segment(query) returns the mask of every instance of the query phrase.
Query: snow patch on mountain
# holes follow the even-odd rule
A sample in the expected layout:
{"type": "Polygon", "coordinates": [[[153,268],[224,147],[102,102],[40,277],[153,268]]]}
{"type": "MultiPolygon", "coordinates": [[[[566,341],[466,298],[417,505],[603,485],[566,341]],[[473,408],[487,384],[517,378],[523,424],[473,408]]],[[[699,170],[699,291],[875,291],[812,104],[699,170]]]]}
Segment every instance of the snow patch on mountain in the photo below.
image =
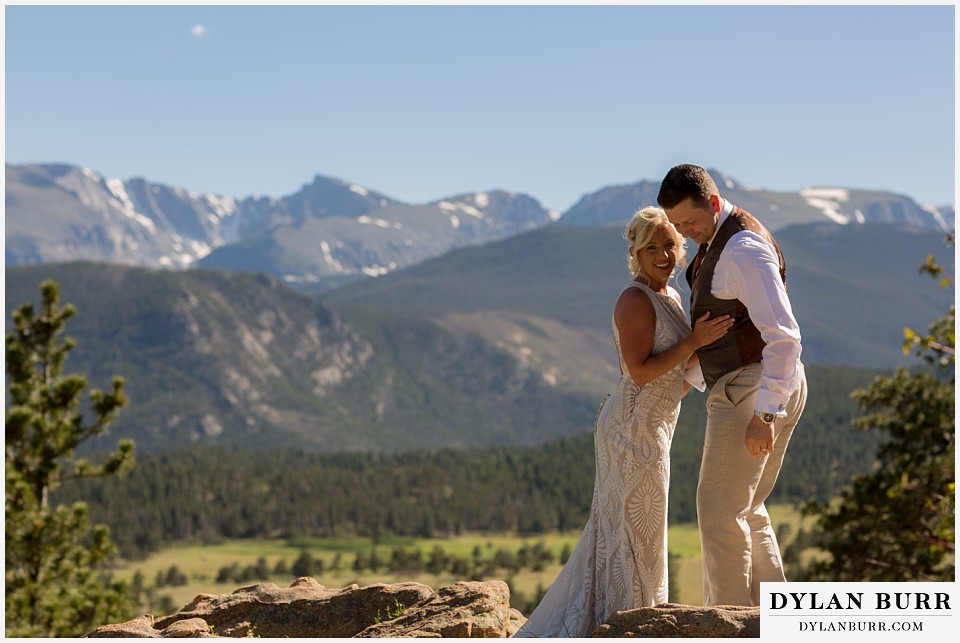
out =
{"type": "Polygon", "coordinates": [[[403,224],[398,222],[392,222],[382,219],[370,217],[365,215],[361,215],[355,219],[359,223],[373,225],[383,228],[391,228],[399,230],[403,228],[403,224]]]}
{"type": "Polygon", "coordinates": [[[287,274],[282,276],[282,280],[286,283],[319,283],[321,279],[320,276],[313,273],[309,273],[302,275],[297,275],[287,274]]]}
{"type": "Polygon", "coordinates": [[[329,243],[325,240],[321,240],[320,246],[325,262],[333,268],[337,273],[345,273],[346,271],[341,263],[333,257],[329,243]]]}
{"type": "Polygon", "coordinates": [[[737,186],[736,182],[732,180],[728,175],[722,174],[721,179],[724,184],[726,188],[731,190],[736,188],[737,186]]]}
{"type": "Polygon", "coordinates": [[[156,234],[157,230],[153,221],[139,212],[137,210],[127,192],[123,181],[119,179],[105,179],[105,183],[111,195],[115,198],[119,205],[119,211],[125,216],[135,221],[144,227],[152,234],[156,234]]]}
{"type": "Polygon", "coordinates": [[[397,268],[397,262],[390,262],[386,268],[377,264],[367,267],[360,268],[362,273],[370,277],[375,277],[385,275],[397,268]]]}
{"type": "Polygon", "coordinates": [[[175,253],[171,255],[164,255],[157,260],[162,267],[182,269],[188,268],[192,264],[199,258],[201,258],[212,252],[213,248],[207,243],[194,239],[186,239],[175,233],[172,237],[172,246],[175,253]]]}
{"type": "Polygon", "coordinates": [[[206,193],[199,198],[210,210],[212,215],[221,220],[225,219],[235,213],[237,208],[237,204],[235,199],[231,197],[224,197],[211,193],[206,193]]]}
{"type": "Polygon", "coordinates": [[[799,195],[811,206],[821,211],[824,216],[837,223],[844,225],[850,223],[850,217],[840,212],[841,203],[849,201],[849,190],[842,188],[804,188],[799,191],[799,195]]]}
{"type": "Polygon", "coordinates": [[[441,209],[449,212],[458,211],[477,218],[482,219],[486,217],[485,213],[472,206],[465,203],[457,202],[444,201],[439,202],[438,206],[441,209]]]}
{"type": "Polygon", "coordinates": [[[927,204],[920,204],[920,208],[931,215],[943,231],[949,231],[950,227],[948,223],[944,219],[941,213],[937,207],[927,204]]]}

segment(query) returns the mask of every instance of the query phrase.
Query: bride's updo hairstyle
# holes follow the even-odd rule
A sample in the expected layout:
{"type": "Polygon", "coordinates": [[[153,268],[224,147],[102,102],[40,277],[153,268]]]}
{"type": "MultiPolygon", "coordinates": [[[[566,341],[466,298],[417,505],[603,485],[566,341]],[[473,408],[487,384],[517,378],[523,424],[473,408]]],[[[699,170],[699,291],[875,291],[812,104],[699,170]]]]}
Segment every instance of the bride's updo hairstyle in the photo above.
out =
{"type": "Polygon", "coordinates": [[[658,207],[644,207],[636,212],[628,224],[624,233],[630,247],[628,268],[630,273],[635,277],[639,276],[647,280],[642,271],[638,255],[641,249],[647,245],[654,235],[657,229],[662,226],[675,238],[677,245],[677,267],[681,268],[686,265],[684,239],[670,222],[664,210],[658,207]]]}

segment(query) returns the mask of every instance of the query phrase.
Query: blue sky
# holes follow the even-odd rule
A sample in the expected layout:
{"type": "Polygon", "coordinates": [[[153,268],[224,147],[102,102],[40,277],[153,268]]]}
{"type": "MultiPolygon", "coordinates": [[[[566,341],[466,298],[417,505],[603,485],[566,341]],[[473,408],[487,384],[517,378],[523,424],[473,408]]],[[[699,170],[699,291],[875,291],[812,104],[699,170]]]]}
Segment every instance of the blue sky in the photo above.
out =
{"type": "Polygon", "coordinates": [[[5,8],[5,150],[7,163],[61,162],[88,167],[110,178],[144,177],[155,182],[237,197],[292,194],[318,174],[342,178],[411,203],[425,202],[460,193],[500,188],[528,194],[563,212],[584,195],[608,185],[660,179],[671,165],[685,161],[714,167],[749,185],[777,190],[835,186],[890,190],[936,206],[955,201],[955,8],[952,3],[933,6],[554,6],[35,6],[8,4],[5,8]]]}

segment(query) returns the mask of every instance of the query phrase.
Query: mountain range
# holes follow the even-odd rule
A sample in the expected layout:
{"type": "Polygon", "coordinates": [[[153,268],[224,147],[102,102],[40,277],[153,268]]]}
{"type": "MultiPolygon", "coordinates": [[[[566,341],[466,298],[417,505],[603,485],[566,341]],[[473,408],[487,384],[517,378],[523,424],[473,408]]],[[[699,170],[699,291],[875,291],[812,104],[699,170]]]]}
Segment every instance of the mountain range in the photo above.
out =
{"type": "Polygon", "coordinates": [[[407,204],[362,186],[318,175],[298,192],[281,198],[261,197],[238,198],[193,192],[141,180],[107,179],[88,169],[61,164],[12,166],[6,165],[6,265],[19,265],[84,260],[173,269],[196,267],[263,272],[293,285],[325,288],[386,273],[460,247],[503,238],[550,223],[560,217],[529,196],[498,190],[451,196],[426,204],[407,204]]]}
{"type": "MultiPolygon", "coordinates": [[[[128,180],[106,178],[90,169],[63,164],[6,165],[6,266],[84,260],[171,269],[214,268],[265,273],[295,287],[318,293],[349,282],[380,276],[466,246],[479,245],[559,222],[571,226],[622,224],[638,207],[655,203],[658,183],[646,179],[629,185],[603,187],[584,196],[565,213],[547,210],[532,196],[499,190],[449,196],[424,204],[407,204],[374,190],[334,178],[317,176],[296,193],[281,197],[242,197],[197,193],[136,178],[128,180]]],[[[843,224],[892,223],[945,231],[953,228],[954,207],[922,205],[905,196],[888,192],[835,188],[807,188],[794,192],[778,192],[748,187],[717,170],[710,171],[727,198],[761,218],[772,231],[794,224],[828,221],[843,224]]]]}
{"type": "MultiPolygon", "coordinates": [[[[774,232],[790,225],[828,221],[843,225],[874,223],[903,224],[944,231],[953,230],[955,213],[952,206],[921,205],[906,196],[884,191],[852,189],[840,187],[804,188],[794,192],[777,192],[746,185],[717,170],[708,170],[723,196],[761,219],[766,227],[774,232]]],[[[585,195],[562,216],[562,223],[571,225],[594,226],[625,221],[637,208],[639,204],[655,204],[660,181],[642,180],[633,184],[607,187],[585,195]]]]}
{"type": "MultiPolygon", "coordinates": [[[[126,377],[131,403],[120,415],[108,440],[133,436],[141,450],[154,451],[205,443],[331,451],[394,451],[425,448],[533,444],[589,431],[598,402],[619,378],[610,327],[611,304],[628,280],[622,225],[639,203],[649,203],[653,182],[607,187],[585,197],[561,217],[542,208],[533,197],[498,191],[452,197],[425,205],[408,205],[348,183],[321,177],[288,198],[232,200],[134,181],[117,183],[71,166],[7,166],[6,314],[24,301],[37,301],[39,282],[50,277],[60,283],[63,300],[79,308],[67,331],[77,341],[67,371],[88,374],[92,386],[107,387],[113,374],[126,377]]],[[[886,369],[906,362],[900,350],[904,327],[923,329],[953,302],[953,294],[916,272],[930,252],[943,258],[944,227],[952,224],[952,208],[926,209],[899,195],[834,189],[828,206],[826,191],[787,194],[748,189],[715,171],[729,198],[759,215],[775,231],[788,263],[788,287],[804,340],[803,361],[812,369],[886,369]]],[[[811,417],[831,417],[833,406],[811,413],[811,417]]]]}

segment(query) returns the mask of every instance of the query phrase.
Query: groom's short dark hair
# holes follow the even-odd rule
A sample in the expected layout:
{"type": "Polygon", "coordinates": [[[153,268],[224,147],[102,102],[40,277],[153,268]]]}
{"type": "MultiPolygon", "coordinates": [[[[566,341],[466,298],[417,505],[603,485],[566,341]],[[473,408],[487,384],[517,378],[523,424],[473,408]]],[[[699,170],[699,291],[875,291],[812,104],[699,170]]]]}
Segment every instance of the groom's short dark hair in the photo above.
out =
{"type": "Polygon", "coordinates": [[[659,206],[665,209],[674,208],[688,198],[693,200],[694,205],[708,207],[710,195],[719,194],[715,183],[706,170],[702,167],[690,164],[682,164],[671,168],[661,183],[657,199],[659,206]]]}

